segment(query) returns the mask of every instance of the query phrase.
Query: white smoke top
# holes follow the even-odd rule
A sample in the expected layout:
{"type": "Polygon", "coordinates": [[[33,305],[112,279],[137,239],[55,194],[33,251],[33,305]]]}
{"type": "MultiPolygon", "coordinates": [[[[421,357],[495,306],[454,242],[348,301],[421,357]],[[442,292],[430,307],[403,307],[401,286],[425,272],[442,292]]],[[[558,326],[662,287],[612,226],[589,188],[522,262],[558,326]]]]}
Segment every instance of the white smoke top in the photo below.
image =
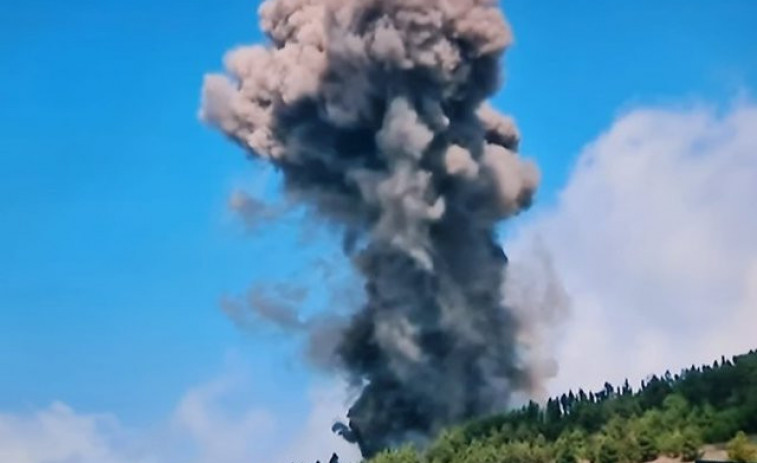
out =
{"type": "MultiPolygon", "coordinates": [[[[268,161],[281,170],[288,199],[307,205],[345,232],[344,247],[365,283],[366,303],[337,333],[337,347],[328,353],[356,386],[366,385],[349,413],[350,424],[335,427],[345,438],[358,444],[365,456],[418,436],[430,437],[444,426],[507,408],[513,394],[540,391],[548,362],[532,362],[520,344],[524,338],[533,345],[535,326],[525,307],[511,308],[503,295],[507,259],[494,237],[497,224],[529,207],[539,182],[538,168],[517,155],[519,135],[511,119],[498,113],[484,101],[497,90],[500,82],[500,58],[513,38],[496,0],[267,0],[259,7],[260,24],[271,43],[237,48],[225,57],[227,75],[207,75],[203,90],[202,119],[242,146],[250,155],[268,161]]],[[[254,312],[278,324],[305,327],[288,311],[266,301],[254,312]]],[[[236,208],[251,213],[264,207],[237,197],[236,208]]],[[[531,301],[520,295],[511,301],[531,301]]]]}

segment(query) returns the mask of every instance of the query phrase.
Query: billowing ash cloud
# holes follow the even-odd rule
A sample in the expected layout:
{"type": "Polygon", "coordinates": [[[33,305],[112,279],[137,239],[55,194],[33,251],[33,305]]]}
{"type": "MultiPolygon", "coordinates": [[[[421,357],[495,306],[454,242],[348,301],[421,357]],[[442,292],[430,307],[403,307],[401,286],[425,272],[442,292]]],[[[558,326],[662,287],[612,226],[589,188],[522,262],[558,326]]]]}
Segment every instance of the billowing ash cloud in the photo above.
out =
{"type": "MultiPolygon", "coordinates": [[[[430,436],[446,425],[505,408],[513,392],[533,390],[535,376],[518,351],[519,323],[515,312],[503,304],[503,281],[507,258],[495,240],[495,224],[529,207],[540,177],[535,166],[516,155],[519,136],[512,122],[484,102],[500,84],[499,59],[511,40],[510,31],[494,0],[266,0],[259,9],[262,27],[271,45],[241,47],[229,53],[225,61],[228,75],[208,75],[204,85],[202,118],[245,148],[251,155],[270,161],[283,172],[287,196],[308,205],[345,232],[345,249],[364,280],[367,303],[341,332],[336,353],[338,364],[363,391],[349,411],[349,425],[336,425],[334,429],[359,445],[365,457],[405,440],[430,436]]],[[[258,312],[280,324],[299,325],[289,312],[257,301],[258,312]]]]}

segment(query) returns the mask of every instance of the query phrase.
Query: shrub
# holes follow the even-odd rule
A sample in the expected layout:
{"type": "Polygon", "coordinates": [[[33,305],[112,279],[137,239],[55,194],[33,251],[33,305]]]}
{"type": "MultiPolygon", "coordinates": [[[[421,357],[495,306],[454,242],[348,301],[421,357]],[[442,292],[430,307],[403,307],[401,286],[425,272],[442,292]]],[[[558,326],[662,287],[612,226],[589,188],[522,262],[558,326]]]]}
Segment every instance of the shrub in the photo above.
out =
{"type": "Polygon", "coordinates": [[[729,441],[726,448],[727,450],[729,459],[738,463],[748,463],[757,462],[757,449],[754,444],[752,444],[744,432],[739,431],[733,439],[729,441]]]}

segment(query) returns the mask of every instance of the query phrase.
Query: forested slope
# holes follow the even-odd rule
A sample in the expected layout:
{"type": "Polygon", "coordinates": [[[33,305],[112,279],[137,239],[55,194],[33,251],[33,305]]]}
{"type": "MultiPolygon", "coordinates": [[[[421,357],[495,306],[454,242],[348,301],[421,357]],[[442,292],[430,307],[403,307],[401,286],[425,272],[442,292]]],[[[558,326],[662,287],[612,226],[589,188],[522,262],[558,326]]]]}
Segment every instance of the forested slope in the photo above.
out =
{"type": "Polygon", "coordinates": [[[698,457],[703,444],[724,442],[734,439],[729,447],[731,458],[744,461],[756,461],[757,455],[750,454],[754,449],[742,434],[735,438],[739,432],[757,434],[757,350],[731,359],[721,358],[711,366],[691,367],[677,374],[666,373],[661,376],[652,376],[634,391],[627,382],[619,387],[607,383],[601,391],[571,391],[549,400],[543,407],[533,403],[519,410],[482,419],[445,432],[423,453],[411,447],[383,453],[372,459],[372,463],[574,463],[581,461],[596,463],[639,463],[652,461],[662,456],[690,461],[698,457]]]}

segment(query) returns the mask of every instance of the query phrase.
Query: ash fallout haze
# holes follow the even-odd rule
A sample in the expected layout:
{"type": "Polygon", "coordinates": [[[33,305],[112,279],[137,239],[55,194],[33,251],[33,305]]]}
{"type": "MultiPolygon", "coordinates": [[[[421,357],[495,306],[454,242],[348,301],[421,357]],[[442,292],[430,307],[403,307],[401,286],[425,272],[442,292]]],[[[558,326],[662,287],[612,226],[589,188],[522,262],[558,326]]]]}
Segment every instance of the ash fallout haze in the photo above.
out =
{"type": "MultiPolygon", "coordinates": [[[[312,348],[330,349],[317,355],[344,374],[360,394],[348,411],[349,423],[336,423],[333,430],[359,446],[364,457],[407,441],[422,442],[448,425],[506,409],[513,393],[537,394],[551,367],[549,359],[536,357],[523,334],[527,327],[528,307],[510,307],[503,291],[508,260],[496,239],[496,224],[530,207],[540,179],[535,164],[518,156],[519,135],[512,120],[494,110],[486,101],[501,84],[500,58],[512,40],[510,29],[495,0],[374,0],[368,1],[268,0],[259,7],[260,23],[271,43],[236,48],[225,56],[226,75],[211,74],[205,77],[201,117],[255,156],[281,169],[287,201],[304,205],[343,234],[343,250],[364,282],[366,301],[331,333],[337,342],[312,348]]],[[[291,329],[293,316],[281,314],[267,318],[291,329]]],[[[310,337],[321,338],[314,327],[310,337]]]]}

